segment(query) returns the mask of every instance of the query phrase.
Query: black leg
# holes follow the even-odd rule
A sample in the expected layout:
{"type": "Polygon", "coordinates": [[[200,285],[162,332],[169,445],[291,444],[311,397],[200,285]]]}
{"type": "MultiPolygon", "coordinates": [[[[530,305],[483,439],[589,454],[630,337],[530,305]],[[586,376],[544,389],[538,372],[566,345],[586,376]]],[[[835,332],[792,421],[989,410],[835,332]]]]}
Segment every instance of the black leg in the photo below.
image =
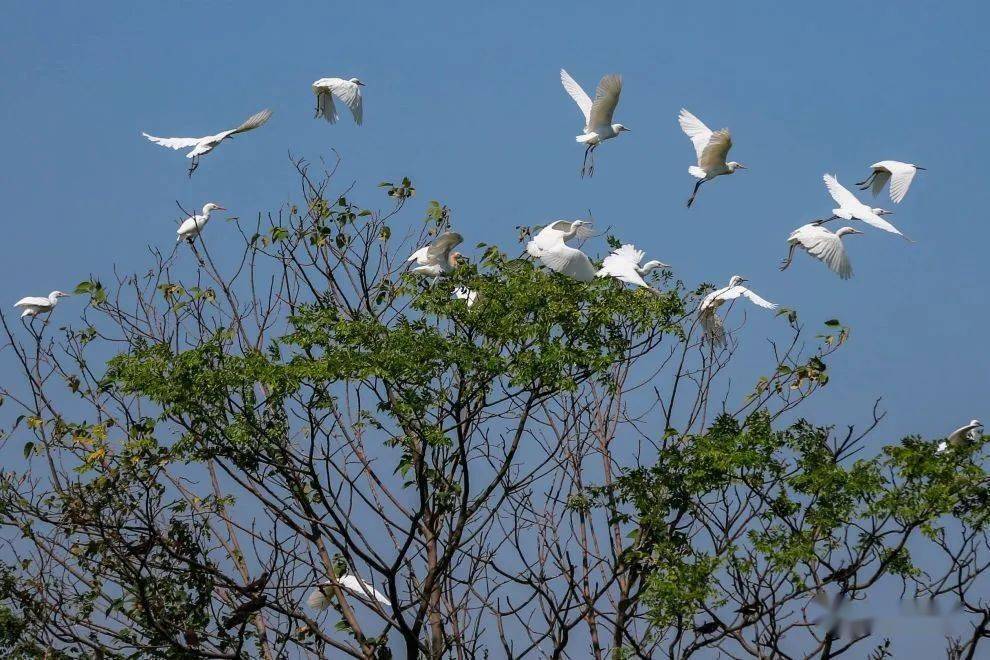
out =
{"type": "Polygon", "coordinates": [[[696,182],[691,196],[687,202],[687,207],[690,208],[694,201],[700,187],[707,179],[701,179],[696,182]]]}
{"type": "Polygon", "coordinates": [[[813,221],[811,224],[818,226],[820,226],[835,219],[838,219],[838,216],[834,215],[824,219],[813,221]]]}
{"type": "Polygon", "coordinates": [[[588,174],[589,177],[593,176],[595,167],[595,156],[597,144],[592,145],[590,153],[590,164],[588,174]]]}
{"type": "Polygon", "coordinates": [[[581,174],[582,178],[586,175],[587,165],[589,153],[591,149],[592,145],[589,144],[586,148],[584,155],[584,158],[581,170],[581,174]]]}
{"type": "Polygon", "coordinates": [[[188,172],[188,176],[191,177],[193,173],[198,167],[199,162],[198,161],[198,156],[191,158],[191,163],[188,172]]]}
{"type": "Polygon", "coordinates": [[[792,262],[793,254],[797,244],[791,244],[789,248],[788,254],[786,258],[782,262],[780,269],[782,271],[786,270],[792,262]]]}
{"type": "Polygon", "coordinates": [[[877,175],[875,170],[867,179],[861,182],[858,182],[854,185],[860,186],[859,190],[866,190],[870,186],[877,175]]]}

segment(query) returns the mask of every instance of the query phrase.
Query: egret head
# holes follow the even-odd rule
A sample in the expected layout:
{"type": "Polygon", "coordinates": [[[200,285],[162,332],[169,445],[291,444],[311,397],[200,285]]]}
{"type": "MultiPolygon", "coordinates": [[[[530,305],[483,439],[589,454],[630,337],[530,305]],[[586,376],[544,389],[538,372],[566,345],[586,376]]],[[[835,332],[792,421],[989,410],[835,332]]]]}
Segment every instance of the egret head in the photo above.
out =
{"type": "Polygon", "coordinates": [[[59,290],[55,290],[50,293],[49,298],[54,300],[62,297],[66,297],[70,295],[70,294],[59,290]]]}
{"type": "Polygon", "coordinates": [[[894,212],[877,207],[872,209],[873,213],[879,216],[890,215],[894,213],[894,212]]]}
{"type": "Polygon", "coordinates": [[[734,161],[726,162],[726,166],[730,173],[738,169],[749,169],[744,165],[734,161]]]}
{"type": "Polygon", "coordinates": [[[359,86],[365,86],[365,84],[357,78],[355,77],[356,78],[352,78],[348,81],[359,86]]]}
{"type": "Polygon", "coordinates": [[[449,254],[449,263],[452,267],[456,267],[462,264],[467,263],[468,260],[466,256],[459,252],[454,251],[449,254]]]}
{"type": "Polygon", "coordinates": [[[612,127],[616,133],[627,132],[631,130],[626,127],[620,123],[615,123],[612,127]]]}
{"type": "Polygon", "coordinates": [[[203,213],[206,214],[214,210],[227,210],[227,209],[215,203],[211,202],[204,205],[203,209],[203,213]]]}
{"type": "Polygon", "coordinates": [[[849,226],[845,226],[837,230],[836,233],[837,236],[850,235],[863,234],[864,232],[849,226]]]}
{"type": "Polygon", "coordinates": [[[670,265],[664,263],[658,260],[651,260],[645,264],[642,268],[644,271],[648,272],[658,268],[662,268],[669,269],[670,265]]]}
{"type": "Polygon", "coordinates": [[[749,281],[744,277],[737,275],[733,275],[729,282],[730,287],[739,285],[744,282],[749,281]]]}
{"type": "Polygon", "coordinates": [[[974,419],[970,421],[970,426],[977,427],[983,427],[983,424],[978,419],[974,419]]]}

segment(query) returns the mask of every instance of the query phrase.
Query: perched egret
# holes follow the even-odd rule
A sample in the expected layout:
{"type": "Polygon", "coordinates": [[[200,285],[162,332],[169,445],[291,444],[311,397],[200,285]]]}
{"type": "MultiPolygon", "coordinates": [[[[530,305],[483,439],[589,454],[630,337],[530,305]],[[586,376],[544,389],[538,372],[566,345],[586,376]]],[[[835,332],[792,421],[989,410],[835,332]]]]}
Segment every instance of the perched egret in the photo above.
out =
{"type": "Polygon", "coordinates": [[[592,176],[594,172],[594,151],[602,141],[616,137],[619,133],[630,130],[620,123],[612,123],[614,111],[618,103],[622,88],[622,77],[614,73],[602,77],[597,88],[594,102],[587,94],[565,70],[561,68],[560,77],[564,88],[578,106],[585,118],[585,124],[582,135],[576,136],[576,141],[587,145],[581,172],[582,176],[592,176]]]}
{"type": "Polygon", "coordinates": [[[741,163],[725,160],[732,145],[730,130],[726,128],[714,132],[690,112],[682,108],[678,118],[679,123],[683,131],[691,140],[695,148],[698,165],[689,167],[689,173],[698,179],[691,196],[686,205],[691,208],[700,187],[703,183],[721,175],[733,174],[737,169],[747,169],[741,163]]]}
{"type": "Polygon", "coordinates": [[[227,209],[211,202],[203,206],[201,214],[191,216],[182,222],[177,230],[177,242],[184,240],[193,241],[199,234],[208,222],[212,211],[217,210],[225,211],[227,209]]]}
{"type": "Polygon", "coordinates": [[[189,172],[190,177],[198,166],[200,157],[210,152],[224,140],[233,136],[259,127],[268,121],[272,113],[266,108],[252,116],[236,128],[223,131],[217,134],[198,138],[163,138],[150,135],[146,133],[141,133],[147,139],[159,145],[177,150],[192,147],[186,155],[191,161],[189,172]]]}
{"type": "Polygon", "coordinates": [[[361,88],[365,84],[357,78],[347,80],[339,78],[321,78],[313,83],[312,88],[317,98],[316,117],[323,117],[331,124],[336,122],[339,118],[334,101],[334,95],[349,108],[357,125],[361,125],[363,117],[363,102],[361,88]]]}
{"type": "MultiPolygon", "coordinates": [[[[342,589],[367,602],[375,601],[384,606],[389,607],[390,603],[386,595],[376,589],[369,583],[353,575],[348,573],[338,579],[338,583],[342,589]]],[[[309,607],[321,611],[329,607],[333,599],[333,594],[329,587],[331,581],[326,581],[321,585],[315,588],[308,596],[307,603],[309,607]]]]}
{"type": "Polygon", "coordinates": [[[458,299],[465,300],[468,307],[473,306],[477,300],[478,292],[463,286],[458,286],[453,289],[453,295],[458,299]]]}
{"type": "Polygon", "coordinates": [[[566,241],[575,238],[585,238],[591,235],[591,223],[584,221],[562,221],[552,223],[541,230],[526,246],[527,252],[550,269],[582,281],[589,282],[593,280],[596,272],[589,258],[581,251],[566,245],[566,241]]]}
{"type": "Polygon", "coordinates": [[[46,314],[51,312],[56,306],[59,299],[70,294],[57,290],[50,293],[47,297],[29,296],[21,299],[14,304],[15,307],[22,308],[21,318],[29,316],[34,317],[40,314],[46,314]]]}
{"type": "Polygon", "coordinates": [[[844,247],[841,237],[845,235],[854,235],[864,233],[851,227],[842,227],[834,233],[817,223],[810,223],[793,230],[788,239],[789,249],[787,257],[783,260],[780,270],[785,270],[791,263],[795,248],[800,247],[813,257],[821,261],[830,269],[839,275],[841,279],[848,279],[852,276],[853,271],[844,247]]]}
{"type": "Polygon", "coordinates": [[[641,266],[640,263],[646,252],[637,249],[631,244],[624,244],[605,257],[602,268],[595,274],[599,277],[612,277],[622,282],[649,289],[654,290],[643,278],[655,269],[660,268],[669,268],[670,266],[657,260],[652,260],[641,266]]]}
{"type": "Polygon", "coordinates": [[[426,276],[437,276],[446,274],[455,268],[464,255],[450,250],[462,242],[464,238],[457,232],[445,232],[437,237],[432,243],[419,249],[408,258],[407,262],[415,261],[416,265],[410,271],[416,274],[426,276]]]}
{"type": "Polygon", "coordinates": [[[957,447],[968,441],[976,440],[978,429],[982,429],[983,425],[979,420],[973,418],[970,423],[953,431],[948,437],[946,441],[940,442],[937,449],[938,452],[943,452],[950,446],[957,447]]]}
{"type": "Polygon", "coordinates": [[[716,313],[717,309],[727,301],[743,296],[758,306],[767,309],[776,309],[777,305],[762,298],[746,287],[741,285],[746,279],[738,275],[733,275],[726,287],[713,291],[704,298],[699,308],[699,318],[705,333],[711,340],[714,345],[725,345],[725,334],[723,322],[716,313]]]}
{"type": "Polygon", "coordinates": [[[591,237],[593,233],[593,226],[591,222],[580,220],[573,221],[559,220],[545,226],[528,242],[526,248],[528,253],[535,258],[540,258],[542,250],[554,247],[557,243],[577,238],[581,240],[591,237]]]}
{"type": "Polygon", "coordinates": [[[906,239],[910,240],[892,224],[880,217],[894,212],[879,208],[871,208],[862,203],[847,189],[841,185],[832,174],[824,174],[823,179],[828,190],[833,199],[841,207],[832,210],[833,216],[818,223],[827,222],[837,218],[841,218],[846,220],[857,219],[882,230],[899,235],[906,239]]]}
{"type": "Polygon", "coordinates": [[[856,184],[861,191],[872,187],[873,196],[879,195],[883,187],[890,181],[889,193],[890,199],[895,203],[900,203],[907,193],[917,171],[927,169],[913,164],[890,160],[884,160],[871,165],[872,170],[871,174],[867,179],[856,184]]]}

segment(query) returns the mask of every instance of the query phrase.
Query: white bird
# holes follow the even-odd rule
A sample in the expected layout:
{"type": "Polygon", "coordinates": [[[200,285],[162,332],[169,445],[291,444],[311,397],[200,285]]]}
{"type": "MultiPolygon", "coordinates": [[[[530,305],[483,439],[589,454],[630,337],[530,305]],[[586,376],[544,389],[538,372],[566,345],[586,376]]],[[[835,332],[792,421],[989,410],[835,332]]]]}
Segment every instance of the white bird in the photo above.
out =
{"type": "Polygon", "coordinates": [[[453,247],[457,246],[463,241],[463,237],[457,232],[445,232],[436,238],[432,243],[421,248],[407,258],[407,262],[415,261],[416,265],[410,270],[415,274],[425,276],[437,276],[444,275],[454,269],[458,264],[463,255],[458,252],[451,251],[453,247]]]}
{"type": "Polygon", "coordinates": [[[937,451],[942,452],[946,450],[950,445],[954,447],[960,446],[965,442],[976,439],[976,433],[977,429],[981,429],[984,425],[978,420],[973,418],[970,423],[953,431],[948,437],[946,441],[942,441],[938,446],[937,451]]]}
{"type": "Polygon", "coordinates": [[[316,117],[323,117],[331,124],[335,123],[339,118],[334,101],[334,95],[349,108],[357,125],[361,125],[363,118],[363,100],[360,88],[365,85],[357,78],[351,78],[347,80],[333,77],[319,79],[312,84],[312,88],[317,98],[316,117]]]}
{"type": "Polygon", "coordinates": [[[526,246],[527,252],[550,269],[588,283],[593,280],[596,272],[589,258],[581,251],[566,245],[566,241],[575,238],[587,238],[592,234],[591,223],[582,220],[572,221],[561,220],[544,227],[526,246]]]}
{"type": "Polygon", "coordinates": [[[655,269],[660,268],[669,268],[669,265],[654,259],[641,266],[639,265],[646,252],[637,249],[631,244],[624,244],[605,257],[602,268],[596,273],[597,277],[612,277],[629,284],[654,290],[643,278],[655,269]]]}
{"type": "Polygon", "coordinates": [[[468,307],[474,306],[478,296],[478,292],[463,286],[458,286],[453,289],[453,295],[458,299],[465,300],[468,307]]]}
{"type": "Polygon", "coordinates": [[[721,175],[733,174],[737,169],[748,169],[739,162],[725,160],[732,145],[730,130],[726,128],[714,132],[690,112],[682,108],[678,117],[679,124],[683,131],[691,140],[695,148],[698,165],[689,167],[689,173],[698,179],[686,206],[691,207],[699,189],[703,183],[721,175]]]}
{"type": "Polygon", "coordinates": [[[583,240],[593,235],[593,225],[590,221],[579,220],[573,221],[559,220],[544,226],[527,244],[527,252],[535,258],[539,258],[543,250],[552,248],[558,243],[576,238],[583,240]]]}
{"type": "Polygon", "coordinates": [[[252,130],[259,127],[269,120],[272,112],[266,108],[252,116],[236,128],[226,130],[216,134],[197,138],[193,137],[187,138],[178,137],[168,138],[162,138],[143,133],[142,135],[156,144],[176,150],[193,147],[185,156],[191,160],[189,171],[190,176],[198,166],[200,157],[210,152],[225,139],[230,138],[237,134],[252,130]]]}
{"type": "Polygon", "coordinates": [[[224,211],[228,209],[211,202],[203,206],[201,214],[194,215],[189,217],[182,222],[177,230],[177,242],[184,240],[192,241],[202,230],[209,221],[211,212],[215,210],[220,210],[224,211]]]}
{"type": "Polygon", "coordinates": [[[889,196],[894,203],[900,203],[905,196],[918,170],[927,169],[913,164],[890,160],[884,160],[871,165],[872,170],[871,174],[867,179],[856,184],[860,190],[866,190],[872,186],[872,191],[875,196],[879,195],[883,187],[890,181],[889,196]]]}
{"type": "Polygon", "coordinates": [[[758,306],[767,309],[776,309],[777,305],[762,298],[741,284],[748,280],[738,275],[733,275],[726,287],[713,291],[706,296],[699,307],[699,318],[705,333],[711,340],[714,345],[725,345],[724,325],[720,317],[716,314],[716,310],[727,301],[742,297],[746,298],[758,306]]]}
{"type": "Polygon", "coordinates": [[[560,76],[563,87],[579,107],[585,119],[585,124],[582,135],[576,136],[576,141],[587,145],[581,172],[582,176],[592,176],[594,172],[594,151],[602,141],[616,137],[619,133],[630,130],[620,123],[613,123],[613,115],[619,100],[622,88],[621,75],[611,74],[602,77],[598,85],[594,102],[587,94],[565,70],[561,68],[560,76]],[[589,155],[591,160],[589,166],[589,155]]]}
{"type": "Polygon", "coordinates": [[[21,299],[13,305],[17,308],[22,308],[21,318],[28,316],[34,317],[40,314],[46,314],[51,312],[57,304],[59,298],[65,297],[71,294],[56,290],[54,290],[46,297],[29,296],[21,299]]]}
{"type": "MultiPolygon", "coordinates": [[[[369,583],[349,573],[338,579],[338,583],[342,589],[367,602],[375,601],[388,608],[391,604],[386,595],[376,589],[369,583]]],[[[328,580],[321,585],[316,587],[308,596],[307,603],[309,607],[321,611],[329,607],[333,599],[333,593],[329,587],[332,583],[328,580]]]]}
{"type": "Polygon", "coordinates": [[[844,247],[841,237],[845,235],[854,235],[864,233],[851,227],[842,227],[834,233],[819,224],[810,223],[793,230],[788,239],[789,249],[787,257],[783,260],[780,270],[785,270],[791,263],[795,248],[800,247],[813,257],[821,261],[830,269],[839,275],[841,279],[848,279],[852,276],[853,271],[844,247]]]}
{"type": "Polygon", "coordinates": [[[847,189],[841,185],[832,174],[824,174],[823,179],[828,190],[835,202],[839,204],[839,208],[832,210],[833,216],[819,222],[826,222],[838,218],[847,220],[856,219],[888,232],[899,235],[906,239],[910,240],[892,224],[885,220],[880,216],[893,214],[892,212],[881,208],[871,208],[861,202],[847,189]]]}

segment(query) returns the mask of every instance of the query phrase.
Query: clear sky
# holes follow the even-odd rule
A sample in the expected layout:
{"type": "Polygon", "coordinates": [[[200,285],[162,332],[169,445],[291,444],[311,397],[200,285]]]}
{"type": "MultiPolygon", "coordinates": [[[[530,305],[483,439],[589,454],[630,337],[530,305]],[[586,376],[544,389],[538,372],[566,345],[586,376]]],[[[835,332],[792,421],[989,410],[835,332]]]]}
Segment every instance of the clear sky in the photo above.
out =
{"type": "MultiPolygon", "coordinates": [[[[213,200],[248,218],[298,196],[287,153],[316,159],[335,147],[343,157],[341,181],[356,181],[360,201],[378,204],[377,182],[408,175],[419,189],[409,220],[432,198],[446,202],[467,242],[512,244],[516,227],[593,212],[597,222],[667,263],[690,285],[744,274],[758,294],[799,311],[810,324],[836,317],[853,328],[849,346],[831,362],[831,383],[805,411],[814,422],[843,424],[862,421],[878,396],[889,414],[875,441],[891,442],[904,433],[939,436],[975,417],[989,418],[986,281],[988,191],[982,169],[990,136],[986,2],[856,2],[816,3],[462,3],[6,3],[0,31],[0,74],[4,116],[0,186],[5,240],[0,245],[0,301],[72,287],[91,273],[109,282],[113,263],[124,272],[148,267],[147,245],[172,246],[179,201],[189,209],[213,200]],[[777,271],[789,231],[833,208],[820,177],[830,171],[848,185],[868,175],[868,164],[886,158],[925,165],[892,219],[916,244],[871,229],[847,241],[856,276],[845,283],[803,254],[785,274],[777,271]],[[615,118],[633,130],[599,149],[596,176],[579,179],[581,116],[557,80],[563,66],[590,92],[603,73],[622,72],[625,89],[615,118]],[[675,121],[682,105],[713,127],[733,129],[733,156],[750,170],[705,185],[694,209],[686,210],[693,150],[675,121]],[[275,112],[267,126],[208,155],[191,181],[185,176],[186,158],[143,140],[141,130],[164,136],[205,135],[235,125],[264,106],[275,112]],[[311,81],[324,76],[360,77],[365,83],[365,125],[356,128],[348,115],[336,127],[314,119],[311,81]]],[[[752,311],[742,337],[741,368],[765,366],[768,335],[785,336],[784,322],[752,311]]],[[[80,299],[62,301],[72,317],[80,299]]]]}

